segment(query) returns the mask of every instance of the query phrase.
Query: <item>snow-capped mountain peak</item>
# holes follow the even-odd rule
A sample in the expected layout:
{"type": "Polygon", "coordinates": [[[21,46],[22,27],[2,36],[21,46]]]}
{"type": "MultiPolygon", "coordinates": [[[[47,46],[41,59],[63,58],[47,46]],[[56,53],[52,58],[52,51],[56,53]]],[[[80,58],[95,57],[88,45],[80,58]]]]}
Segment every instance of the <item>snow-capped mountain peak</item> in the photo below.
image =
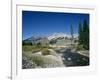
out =
{"type": "Polygon", "coordinates": [[[56,39],[60,37],[68,37],[70,36],[64,33],[53,33],[52,35],[48,36],[48,39],[51,40],[52,39],[56,39]]]}

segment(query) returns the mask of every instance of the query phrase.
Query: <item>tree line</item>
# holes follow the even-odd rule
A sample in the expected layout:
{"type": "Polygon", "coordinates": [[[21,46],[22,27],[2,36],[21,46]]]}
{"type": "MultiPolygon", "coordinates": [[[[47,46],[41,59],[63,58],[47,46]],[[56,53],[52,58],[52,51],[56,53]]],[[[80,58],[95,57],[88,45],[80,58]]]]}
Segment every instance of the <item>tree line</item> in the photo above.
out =
{"type": "Polygon", "coordinates": [[[78,31],[79,35],[79,42],[78,40],[79,45],[82,45],[84,49],[90,50],[89,49],[89,25],[88,25],[86,20],[84,20],[83,24],[81,23],[79,23],[79,33],[78,31]]]}
{"type": "MultiPolygon", "coordinates": [[[[78,45],[80,46],[81,45],[84,49],[89,50],[89,26],[86,20],[84,20],[83,23],[79,23],[78,34],[79,35],[78,38],[78,45]]],[[[70,30],[71,34],[71,42],[73,42],[73,38],[74,38],[73,34],[74,34],[73,30],[73,26],[71,24],[70,28],[71,32],[70,30]]]]}

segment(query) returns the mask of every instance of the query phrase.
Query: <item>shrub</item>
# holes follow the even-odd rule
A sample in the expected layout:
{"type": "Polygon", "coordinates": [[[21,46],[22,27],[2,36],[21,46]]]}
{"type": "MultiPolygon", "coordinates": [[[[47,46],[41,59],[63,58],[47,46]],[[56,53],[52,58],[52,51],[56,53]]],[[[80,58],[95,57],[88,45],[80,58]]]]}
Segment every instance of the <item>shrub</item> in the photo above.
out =
{"type": "Polygon", "coordinates": [[[22,41],[22,45],[27,45],[32,46],[32,42],[24,41],[22,41]]]}
{"type": "Polygon", "coordinates": [[[41,47],[42,44],[39,42],[39,44],[38,42],[36,46],[38,47],[41,47]]]}
{"type": "Polygon", "coordinates": [[[84,50],[83,45],[77,45],[76,48],[76,50],[84,50]]]}
{"type": "Polygon", "coordinates": [[[31,51],[32,49],[32,47],[30,46],[22,46],[22,50],[25,51],[31,51]]]}
{"type": "Polygon", "coordinates": [[[50,54],[50,50],[49,52],[48,48],[44,48],[41,50],[43,55],[49,55],[50,54]]]}

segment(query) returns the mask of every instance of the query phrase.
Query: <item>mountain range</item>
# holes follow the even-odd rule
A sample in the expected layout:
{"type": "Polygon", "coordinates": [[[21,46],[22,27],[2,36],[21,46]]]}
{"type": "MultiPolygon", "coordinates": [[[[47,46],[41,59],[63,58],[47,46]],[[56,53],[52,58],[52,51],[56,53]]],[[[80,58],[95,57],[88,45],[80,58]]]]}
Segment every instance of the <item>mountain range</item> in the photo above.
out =
{"type": "MultiPolygon", "coordinates": [[[[71,37],[71,36],[64,33],[54,33],[48,36],[33,36],[24,40],[25,41],[34,41],[44,39],[48,39],[50,41],[51,40],[60,39],[58,38],[62,39],[65,38],[66,39],[70,39],[71,37]]],[[[74,38],[77,38],[79,36],[75,35],[74,34],[74,38]]]]}

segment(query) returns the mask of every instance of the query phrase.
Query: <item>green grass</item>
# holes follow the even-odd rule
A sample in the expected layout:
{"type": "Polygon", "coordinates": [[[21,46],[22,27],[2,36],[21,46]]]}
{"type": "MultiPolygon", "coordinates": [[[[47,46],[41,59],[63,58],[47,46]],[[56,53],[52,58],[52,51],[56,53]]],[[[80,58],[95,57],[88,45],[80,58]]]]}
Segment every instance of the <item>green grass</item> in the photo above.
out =
{"type": "Polygon", "coordinates": [[[28,46],[22,46],[22,50],[28,52],[26,51],[31,51],[36,47],[34,46],[30,46],[26,45],[28,46]]]}
{"type": "Polygon", "coordinates": [[[22,47],[22,51],[25,52],[29,52],[33,53],[41,51],[46,52],[47,52],[49,51],[47,50],[52,48],[47,45],[48,46],[32,46],[26,45],[28,46],[25,45],[23,46],[22,47]]]}
{"type": "Polygon", "coordinates": [[[23,47],[22,45],[22,56],[27,58],[28,61],[32,61],[34,63],[38,66],[41,66],[42,67],[47,64],[48,61],[48,65],[50,63],[51,65],[51,61],[47,58],[45,58],[45,55],[49,55],[50,53],[49,49],[50,49],[52,48],[48,46],[50,45],[46,46],[35,46],[37,45],[33,46],[27,45],[28,46],[24,45],[23,47]],[[34,53],[38,52],[41,51],[42,53],[42,55],[31,55],[34,53]]]}
{"type": "Polygon", "coordinates": [[[41,56],[34,55],[34,56],[29,53],[23,53],[22,56],[27,58],[28,61],[32,61],[34,63],[38,66],[42,66],[44,62],[44,58],[41,56]]]}
{"type": "Polygon", "coordinates": [[[33,53],[37,52],[41,50],[41,47],[33,46],[22,46],[22,51],[26,52],[30,52],[33,53]]]}
{"type": "Polygon", "coordinates": [[[43,57],[41,56],[32,56],[31,59],[36,65],[37,63],[37,66],[42,66],[44,62],[43,57]]]}

